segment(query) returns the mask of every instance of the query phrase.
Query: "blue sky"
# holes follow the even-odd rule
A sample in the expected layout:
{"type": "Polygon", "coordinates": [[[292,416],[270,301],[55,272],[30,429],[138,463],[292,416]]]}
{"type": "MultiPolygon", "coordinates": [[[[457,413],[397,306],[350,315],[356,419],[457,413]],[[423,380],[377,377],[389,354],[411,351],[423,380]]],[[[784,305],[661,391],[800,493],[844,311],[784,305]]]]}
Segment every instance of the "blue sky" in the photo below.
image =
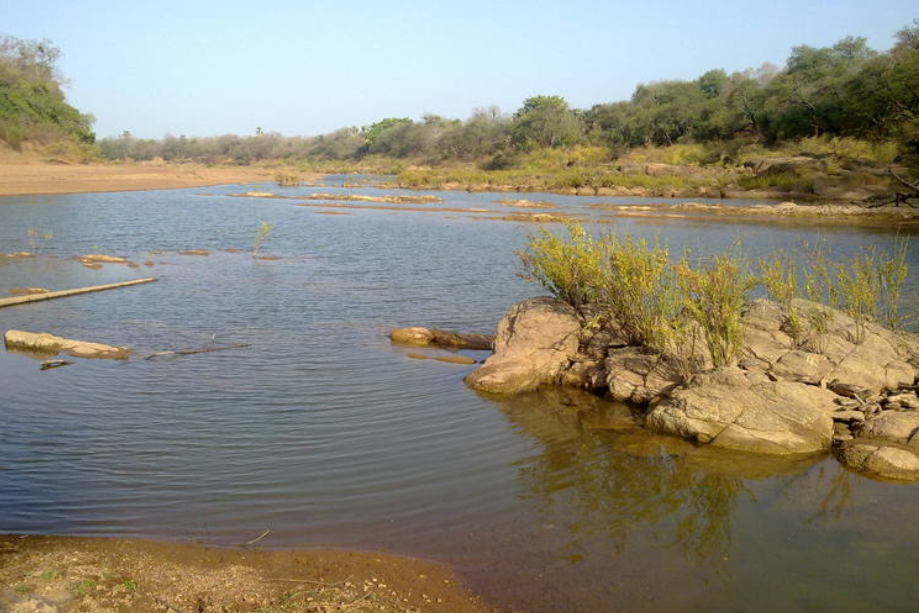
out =
{"type": "Polygon", "coordinates": [[[740,70],[770,62],[781,65],[794,45],[826,46],[849,34],[867,37],[871,46],[882,51],[893,45],[893,33],[919,16],[917,0],[773,0],[767,3],[745,0],[477,1],[290,1],[284,0],[200,2],[186,1],[2,0],[0,32],[22,38],[49,38],[65,52],[59,67],[69,79],[68,99],[83,111],[95,114],[97,134],[107,137],[128,129],[137,136],[251,134],[258,127],[291,135],[312,135],[348,125],[364,125],[387,116],[419,117],[427,112],[465,119],[475,107],[495,105],[510,113],[530,94],[559,94],[576,107],[628,98],[637,83],[674,78],[694,78],[710,68],[740,70]]]}

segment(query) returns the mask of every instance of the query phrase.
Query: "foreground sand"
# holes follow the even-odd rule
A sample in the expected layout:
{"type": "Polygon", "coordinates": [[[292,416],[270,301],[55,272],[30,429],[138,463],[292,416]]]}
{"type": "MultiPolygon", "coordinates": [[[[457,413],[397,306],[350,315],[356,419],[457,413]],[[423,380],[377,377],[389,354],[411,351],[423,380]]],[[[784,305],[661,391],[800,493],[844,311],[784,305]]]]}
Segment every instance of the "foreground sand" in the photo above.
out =
{"type": "Polygon", "coordinates": [[[32,536],[0,536],[0,611],[14,613],[56,613],[65,611],[101,613],[199,612],[354,612],[385,611],[399,613],[430,611],[461,613],[485,613],[492,610],[468,593],[446,567],[433,563],[382,554],[335,551],[273,551],[213,548],[199,545],[116,539],[32,536]]]}
{"type": "Polygon", "coordinates": [[[86,165],[70,164],[52,164],[36,162],[20,163],[5,163],[0,158],[0,196],[151,190],[210,186],[222,184],[272,181],[275,173],[272,169],[256,167],[210,167],[194,164],[90,164],[86,165]]]}

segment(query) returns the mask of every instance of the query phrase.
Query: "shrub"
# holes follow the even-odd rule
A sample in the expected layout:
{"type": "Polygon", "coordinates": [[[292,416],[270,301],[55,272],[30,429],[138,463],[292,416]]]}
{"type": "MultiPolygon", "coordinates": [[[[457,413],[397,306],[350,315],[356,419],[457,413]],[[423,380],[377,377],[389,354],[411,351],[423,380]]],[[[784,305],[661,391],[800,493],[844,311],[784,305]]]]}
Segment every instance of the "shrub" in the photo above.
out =
{"type": "Polygon", "coordinates": [[[259,254],[261,246],[265,240],[269,237],[275,225],[270,222],[262,220],[259,224],[254,240],[252,253],[253,257],[259,254]]]}
{"type": "Polygon", "coordinates": [[[743,327],[741,321],[742,312],[749,292],[756,284],[755,278],[749,274],[745,260],[737,254],[723,254],[711,258],[709,262],[693,267],[686,255],[676,267],[676,276],[685,307],[692,317],[701,326],[715,368],[732,365],[743,346],[743,327]]]}
{"type": "Polygon", "coordinates": [[[531,238],[526,251],[519,253],[524,269],[523,277],[539,283],[556,297],[579,310],[596,300],[602,276],[604,251],[599,243],[579,224],[573,222],[567,224],[570,241],[567,241],[544,229],[531,238]]]}
{"type": "Polygon", "coordinates": [[[660,352],[665,352],[672,335],[671,331],[678,307],[678,301],[675,297],[669,250],[658,243],[651,245],[645,240],[633,240],[631,236],[620,238],[610,233],[602,243],[605,258],[599,296],[599,304],[612,314],[632,341],[660,352]]]}

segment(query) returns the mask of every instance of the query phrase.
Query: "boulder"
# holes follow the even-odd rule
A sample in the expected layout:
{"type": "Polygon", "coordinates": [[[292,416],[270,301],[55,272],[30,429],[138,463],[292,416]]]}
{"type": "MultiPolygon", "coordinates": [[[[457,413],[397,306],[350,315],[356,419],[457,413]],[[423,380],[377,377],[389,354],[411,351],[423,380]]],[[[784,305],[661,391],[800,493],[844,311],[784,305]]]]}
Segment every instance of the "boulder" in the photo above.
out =
{"type": "Polygon", "coordinates": [[[835,456],[842,464],[851,469],[869,476],[895,480],[910,481],[919,480],[919,455],[914,448],[910,448],[886,441],[859,438],[842,444],[835,450],[835,456]]]}
{"type": "Polygon", "coordinates": [[[4,337],[6,348],[16,350],[48,355],[55,355],[61,352],[74,357],[86,358],[127,359],[130,355],[130,350],[125,347],[116,347],[108,345],[81,341],[59,337],[46,333],[33,333],[16,330],[8,330],[4,337]]]}
{"type": "Polygon", "coordinates": [[[667,398],[657,403],[647,416],[646,424],[653,429],[717,447],[778,455],[819,452],[829,448],[833,437],[834,394],[827,390],[791,381],[773,381],[752,383],[741,369],[727,368],[693,378],[687,387],[678,388],[667,398]]]}
{"type": "Polygon", "coordinates": [[[470,387],[480,391],[498,394],[512,394],[533,390],[542,384],[558,382],[561,375],[569,366],[578,351],[581,323],[573,308],[558,300],[544,297],[529,299],[516,305],[499,321],[494,345],[495,353],[479,368],[468,375],[465,380],[470,387]]]}

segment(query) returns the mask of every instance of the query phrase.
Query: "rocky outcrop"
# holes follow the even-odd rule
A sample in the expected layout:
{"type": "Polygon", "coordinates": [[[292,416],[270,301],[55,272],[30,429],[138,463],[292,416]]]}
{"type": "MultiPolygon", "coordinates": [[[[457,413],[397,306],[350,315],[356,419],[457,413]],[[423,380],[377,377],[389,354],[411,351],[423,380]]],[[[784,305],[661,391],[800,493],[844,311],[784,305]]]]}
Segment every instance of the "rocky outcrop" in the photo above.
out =
{"type": "MultiPolygon", "coordinates": [[[[499,394],[516,394],[550,383],[581,388],[613,401],[631,403],[639,413],[646,428],[708,447],[781,456],[826,452],[835,445],[841,462],[868,475],[911,480],[911,453],[919,457],[919,397],[915,392],[919,367],[919,337],[855,321],[839,311],[827,310],[829,324],[819,333],[789,329],[787,313],[776,303],[763,299],[749,302],[742,317],[746,337],[736,366],[711,371],[710,357],[693,354],[694,367],[702,372],[685,380],[686,363],[631,344],[618,324],[598,317],[599,313],[579,313],[557,300],[537,297],[516,305],[499,323],[493,356],[465,379],[472,389],[499,394]]],[[[794,306],[804,320],[818,305],[799,300],[794,306]]],[[[413,329],[405,334],[429,343],[430,331],[413,329]]]]}
{"type": "Polygon", "coordinates": [[[116,347],[108,345],[81,341],[59,337],[46,333],[34,333],[17,330],[8,330],[4,337],[6,349],[48,355],[63,353],[74,357],[87,358],[118,359],[127,359],[130,355],[130,350],[125,347],[116,347]]]}
{"type": "Polygon", "coordinates": [[[498,325],[494,346],[495,352],[481,367],[466,377],[465,382],[474,389],[495,394],[513,394],[532,390],[545,383],[557,383],[577,353],[582,324],[573,308],[558,300],[547,298],[533,298],[514,306],[498,325]]]}

